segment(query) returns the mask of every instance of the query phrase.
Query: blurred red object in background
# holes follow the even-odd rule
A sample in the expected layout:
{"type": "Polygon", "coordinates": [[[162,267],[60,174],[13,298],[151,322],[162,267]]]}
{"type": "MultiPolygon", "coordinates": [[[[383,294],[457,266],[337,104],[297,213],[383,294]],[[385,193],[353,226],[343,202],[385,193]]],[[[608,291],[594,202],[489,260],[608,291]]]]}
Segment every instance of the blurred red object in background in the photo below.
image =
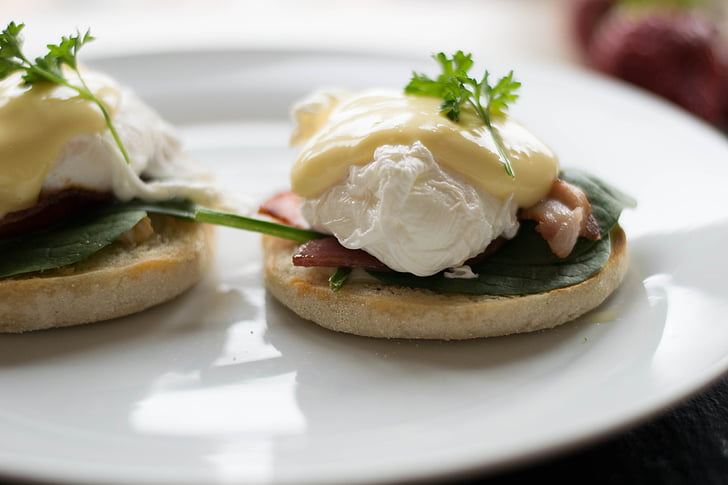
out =
{"type": "Polygon", "coordinates": [[[712,124],[719,125],[728,121],[728,46],[716,23],[698,8],[654,7],[636,9],[623,5],[618,0],[578,0],[574,2],[573,21],[575,36],[589,65],[603,72],[642,87],[672,101],[712,124]]]}
{"type": "Polygon", "coordinates": [[[573,2],[573,12],[571,13],[573,20],[573,34],[582,51],[587,49],[593,34],[602,20],[616,4],[617,0],[579,0],[573,2]]]}

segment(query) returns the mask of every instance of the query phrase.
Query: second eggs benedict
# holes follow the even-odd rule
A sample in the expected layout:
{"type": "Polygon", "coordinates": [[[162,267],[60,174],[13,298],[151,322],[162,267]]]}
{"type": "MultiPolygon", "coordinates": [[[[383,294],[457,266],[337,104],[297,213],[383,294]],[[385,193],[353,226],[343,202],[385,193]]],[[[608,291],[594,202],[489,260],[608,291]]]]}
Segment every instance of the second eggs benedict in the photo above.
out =
{"type": "Polygon", "coordinates": [[[511,73],[490,85],[487,70],[482,80],[470,78],[471,56],[458,51],[451,59],[442,53],[434,56],[444,70],[435,80],[417,73],[404,91],[367,91],[359,94],[319,92],[294,107],[295,127],[292,140],[302,146],[291,172],[292,192],[277,195],[263,205],[262,212],[289,223],[309,227],[331,236],[299,245],[264,236],[266,282],[270,291],[297,314],[330,329],[373,337],[455,339],[500,335],[547,328],[569,321],[600,304],[620,283],[627,269],[624,235],[616,222],[622,209],[634,201],[593,177],[579,172],[562,170],[553,151],[505,112],[519,85],[511,73]]]}

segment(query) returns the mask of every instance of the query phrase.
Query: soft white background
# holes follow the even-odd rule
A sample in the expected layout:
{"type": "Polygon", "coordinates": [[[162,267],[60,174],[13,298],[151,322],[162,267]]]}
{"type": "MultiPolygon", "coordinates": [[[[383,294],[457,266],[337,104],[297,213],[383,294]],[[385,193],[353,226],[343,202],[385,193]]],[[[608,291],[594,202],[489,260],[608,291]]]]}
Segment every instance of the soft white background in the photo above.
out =
{"type": "Polygon", "coordinates": [[[439,51],[469,50],[484,54],[534,56],[567,62],[576,59],[566,28],[566,12],[569,0],[308,0],[138,0],[116,1],[93,0],[0,0],[0,16],[3,26],[11,20],[26,23],[26,43],[30,51],[37,52],[48,42],[56,42],[59,36],[90,28],[98,40],[84,49],[84,57],[179,49],[232,48],[285,48],[393,52],[419,55],[439,51]]]}

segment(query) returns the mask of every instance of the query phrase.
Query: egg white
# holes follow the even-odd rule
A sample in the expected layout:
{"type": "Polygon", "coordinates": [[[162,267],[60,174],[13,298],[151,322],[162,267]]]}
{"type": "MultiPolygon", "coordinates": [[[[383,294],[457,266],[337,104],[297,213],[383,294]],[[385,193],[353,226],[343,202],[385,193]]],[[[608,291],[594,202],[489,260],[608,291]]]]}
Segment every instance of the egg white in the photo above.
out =
{"type": "Polygon", "coordinates": [[[112,121],[129,156],[130,164],[125,161],[109,129],[99,133],[83,134],[70,139],[61,150],[47,174],[42,185],[42,191],[58,191],[70,188],[78,188],[113,193],[119,200],[129,200],[136,197],[148,200],[162,200],[177,196],[190,198],[201,203],[208,203],[216,197],[216,190],[210,185],[211,177],[197,168],[183,153],[181,143],[173,128],[129,89],[120,88],[119,99],[112,121]]]}
{"type": "Polygon", "coordinates": [[[414,145],[386,145],[376,149],[373,162],[363,165],[352,165],[346,178],[328,189],[319,197],[306,199],[303,204],[303,215],[316,230],[333,234],[343,246],[352,249],[363,249],[377,258],[393,270],[412,273],[418,276],[428,276],[447,268],[456,268],[480,253],[498,236],[513,237],[519,226],[516,216],[518,207],[512,198],[501,200],[469,182],[459,174],[442,168],[433,157],[430,151],[417,141],[414,145]]]}

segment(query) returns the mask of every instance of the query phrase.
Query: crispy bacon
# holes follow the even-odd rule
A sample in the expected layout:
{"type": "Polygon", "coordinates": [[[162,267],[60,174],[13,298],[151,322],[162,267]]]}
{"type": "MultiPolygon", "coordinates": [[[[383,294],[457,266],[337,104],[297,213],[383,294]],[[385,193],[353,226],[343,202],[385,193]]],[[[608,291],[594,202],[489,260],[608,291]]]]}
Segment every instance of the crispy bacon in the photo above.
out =
{"type": "Polygon", "coordinates": [[[0,238],[26,233],[43,228],[92,205],[111,200],[113,194],[77,188],[70,188],[63,190],[41,194],[37,203],[29,208],[9,213],[0,219],[0,238]]]}
{"type": "Polygon", "coordinates": [[[537,222],[536,230],[544,237],[553,253],[562,258],[570,254],[579,236],[594,240],[600,239],[600,233],[599,226],[592,213],[591,205],[583,191],[577,187],[561,179],[557,179],[553,184],[548,196],[535,205],[520,211],[519,218],[533,220],[537,222]]]}

